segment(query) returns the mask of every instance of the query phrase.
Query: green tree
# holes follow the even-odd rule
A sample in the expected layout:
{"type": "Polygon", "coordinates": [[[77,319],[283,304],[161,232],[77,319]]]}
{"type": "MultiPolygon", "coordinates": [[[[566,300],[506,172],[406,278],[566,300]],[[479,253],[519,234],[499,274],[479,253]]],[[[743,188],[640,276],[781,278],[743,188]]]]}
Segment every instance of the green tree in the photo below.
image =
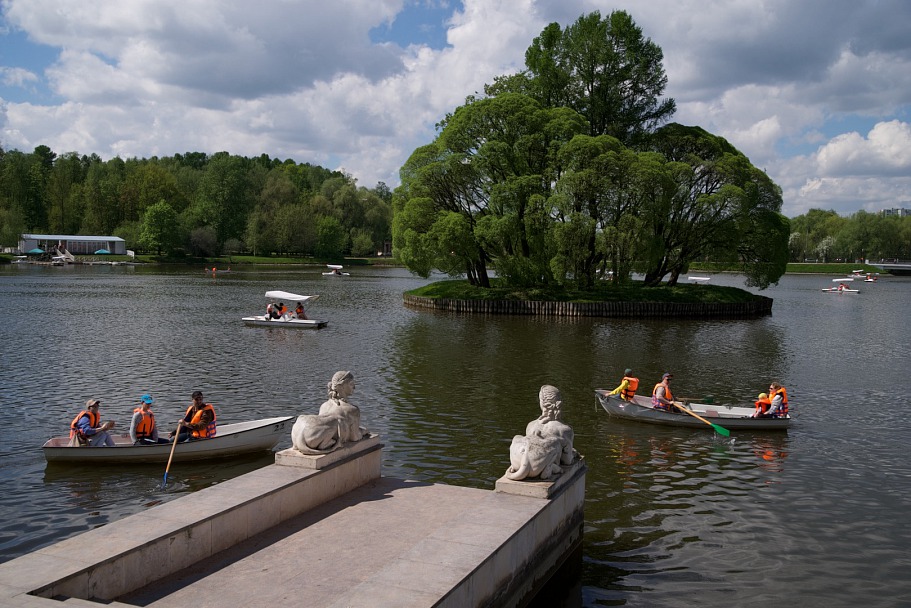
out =
{"type": "Polygon", "coordinates": [[[180,225],[177,212],[163,199],[147,209],[142,219],[139,241],[142,247],[148,250],[154,250],[159,255],[164,251],[171,255],[181,244],[180,225]]]}
{"type": "Polygon", "coordinates": [[[317,224],[317,235],[316,254],[325,259],[337,259],[342,256],[347,242],[347,234],[341,223],[335,217],[322,217],[317,224]]]}
{"type": "Polygon", "coordinates": [[[637,144],[647,134],[671,118],[677,108],[674,100],[661,98],[667,83],[661,47],[642,35],[642,31],[626,11],[614,11],[605,19],[596,11],[581,17],[563,31],[557,23],[549,24],[526,51],[526,72],[515,76],[498,78],[486,91],[490,96],[509,91],[529,94],[547,107],[567,106],[586,117],[591,135],[611,135],[627,145],[637,144]]]}
{"type": "Polygon", "coordinates": [[[770,214],[779,214],[782,203],[780,189],[762,172],[750,164],[748,159],[722,138],[710,134],[700,128],[672,124],[659,129],[650,139],[652,148],[667,159],[666,170],[676,186],[671,192],[662,192],[646,207],[646,219],[650,229],[648,253],[644,269],[646,285],[656,285],[669,275],[668,284],[673,285],[693,261],[735,250],[750,283],[762,287],[776,282],[785,271],[788,239],[791,229],[784,218],[774,219],[770,214]],[[761,244],[763,238],[773,245],[771,251],[761,244]]]}

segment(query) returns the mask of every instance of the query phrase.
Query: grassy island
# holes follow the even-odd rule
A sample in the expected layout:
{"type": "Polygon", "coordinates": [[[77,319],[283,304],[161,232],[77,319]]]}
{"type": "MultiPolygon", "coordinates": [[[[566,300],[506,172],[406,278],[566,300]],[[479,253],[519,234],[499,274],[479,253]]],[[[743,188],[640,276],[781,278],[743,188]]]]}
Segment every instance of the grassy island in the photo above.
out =
{"type": "Polygon", "coordinates": [[[536,301],[585,303],[608,302],[689,303],[740,303],[760,300],[765,298],[736,287],[694,284],[679,284],[675,286],[644,287],[637,281],[618,286],[604,282],[591,291],[583,291],[561,288],[540,288],[518,289],[503,286],[501,281],[493,279],[491,288],[482,288],[470,285],[466,280],[449,280],[436,282],[408,292],[407,295],[426,298],[457,300],[506,301],[536,301]]]}

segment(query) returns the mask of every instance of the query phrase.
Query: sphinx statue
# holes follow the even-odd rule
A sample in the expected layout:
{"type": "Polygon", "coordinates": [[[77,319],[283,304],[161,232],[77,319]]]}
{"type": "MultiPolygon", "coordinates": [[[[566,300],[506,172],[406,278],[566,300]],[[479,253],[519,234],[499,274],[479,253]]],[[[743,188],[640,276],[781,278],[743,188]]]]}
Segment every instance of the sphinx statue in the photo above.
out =
{"type": "Polygon", "coordinates": [[[331,452],[348,444],[356,442],[368,435],[368,430],[360,425],[360,409],[347,400],[355,389],[354,375],[349,371],[337,371],[327,385],[329,399],[320,406],[319,413],[315,415],[300,415],[292,426],[291,435],[293,447],[304,454],[323,454],[331,452]]]}
{"type": "Polygon", "coordinates": [[[562,410],[562,395],[556,387],[544,384],[539,391],[541,415],[527,425],[525,435],[515,435],[510,448],[510,466],[505,475],[509,479],[515,481],[530,479],[545,481],[556,479],[562,474],[562,466],[571,464],[579,457],[573,446],[574,433],[571,427],[561,422],[562,410]]]}

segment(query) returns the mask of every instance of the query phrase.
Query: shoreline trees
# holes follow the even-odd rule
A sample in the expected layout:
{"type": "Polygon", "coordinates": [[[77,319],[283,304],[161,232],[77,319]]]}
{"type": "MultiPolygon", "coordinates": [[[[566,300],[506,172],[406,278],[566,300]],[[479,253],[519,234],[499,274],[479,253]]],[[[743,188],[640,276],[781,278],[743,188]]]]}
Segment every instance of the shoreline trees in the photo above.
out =
{"type": "Polygon", "coordinates": [[[21,233],[112,235],[124,238],[132,249],[170,255],[217,255],[224,251],[253,251],[256,255],[285,254],[313,255],[317,253],[373,255],[391,238],[391,193],[383,183],[373,189],[359,188],[350,176],[316,166],[272,159],[265,154],[251,159],[222,152],[212,155],[196,152],[158,158],[102,161],[97,155],[81,156],[74,152],[57,155],[46,146],[38,146],[33,153],[0,150],[0,245],[15,246],[21,233]]]}

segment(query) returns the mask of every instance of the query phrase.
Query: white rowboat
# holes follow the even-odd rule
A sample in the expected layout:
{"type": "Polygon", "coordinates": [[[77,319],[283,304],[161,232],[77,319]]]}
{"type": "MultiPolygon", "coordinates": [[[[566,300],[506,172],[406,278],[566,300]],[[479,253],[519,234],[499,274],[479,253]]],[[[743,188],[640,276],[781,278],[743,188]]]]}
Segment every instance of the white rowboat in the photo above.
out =
{"type": "MultiPolygon", "coordinates": [[[[290,436],[291,427],[298,416],[285,416],[217,426],[216,437],[178,443],[174,450],[173,462],[180,462],[217,459],[270,450],[282,439],[290,436]]],[[[112,447],[70,446],[69,436],[55,437],[47,441],[42,448],[47,462],[107,464],[138,463],[167,463],[173,444],[143,445],[137,446],[133,445],[128,434],[111,435],[116,444],[112,447]]]]}

